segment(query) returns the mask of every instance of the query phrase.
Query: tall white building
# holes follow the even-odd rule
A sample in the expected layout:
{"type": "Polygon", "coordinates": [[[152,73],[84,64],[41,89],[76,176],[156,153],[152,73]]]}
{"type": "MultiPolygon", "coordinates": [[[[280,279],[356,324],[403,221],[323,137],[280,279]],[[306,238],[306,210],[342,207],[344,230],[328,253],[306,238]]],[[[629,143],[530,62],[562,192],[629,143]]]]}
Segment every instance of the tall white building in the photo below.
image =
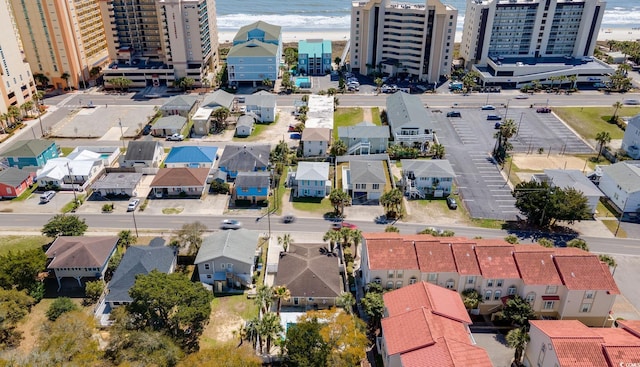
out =
{"type": "Polygon", "coordinates": [[[498,83],[509,83],[518,84],[528,81],[519,77],[529,73],[537,74],[532,78],[537,79],[553,76],[553,70],[563,70],[557,76],[584,75],[598,75],[610,72],[608,68],[590,59],[593,54],[605,9],[606,2],[599,0],[467,0],[467,4],[460,53],[468,69],[473,66],[486,67],[488,73],[483,80],[498,83]]]}
{"type": "Polygon", "coordinates": [[[10,7],[6,0],[0,0],[0,24],[4,24],[4,34],[0,39],[0,114],[7,113],[9,106],[14,106],[19,107],[26,102],[32,100],[32,95],[36,90],[29,64],[24,61],[24,56],[21,52],[17,35],[14,27],[10,25],[13,23],[10,11],[10,7]]]}
{"type": "Polygon", "coordinates": [[[442,75],[449,74],[451,68],[457,17],[458,12],[455,8],[443,4],[438,0],[425,0],[425,4],[405,3],[396,3],[389,0],[371,0],[352,3],[351,22],[350,62],[352,71],[364,74],[377,70],[387,75],[397,75],[404,77],[416,78],[422,81],[437,82],[442,75]]]}
{"type": "Polygon", "coordinates": [[[100,0],[102,13],[105,23],[109,56],[114,62],[105,72],[105,82],[117,77],[124,77],[131,80],[134,87],[171,85],[174,80],[185,77],[192,78],[198,86],[213,73],[217,71],[219,60],[215,0],[100,0]]]}

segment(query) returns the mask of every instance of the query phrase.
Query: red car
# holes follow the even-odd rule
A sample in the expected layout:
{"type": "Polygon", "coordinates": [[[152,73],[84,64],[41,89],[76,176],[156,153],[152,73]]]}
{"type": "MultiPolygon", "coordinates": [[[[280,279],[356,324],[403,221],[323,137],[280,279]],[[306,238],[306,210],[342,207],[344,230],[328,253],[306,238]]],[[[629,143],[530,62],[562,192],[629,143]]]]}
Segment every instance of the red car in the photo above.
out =
{"type": "Polygon", "coordinates": [[[295,132],[295,126],[293,125],[289,125],[288,130],[288,132],[295,132]]]}
{"type": "Polygon", "coordinates": [[[332,224],[332,229],[335,230],[339,230],[342,228],[357,229],[357,226],[351,223],[345,222],[337,222],[332,224]]]}

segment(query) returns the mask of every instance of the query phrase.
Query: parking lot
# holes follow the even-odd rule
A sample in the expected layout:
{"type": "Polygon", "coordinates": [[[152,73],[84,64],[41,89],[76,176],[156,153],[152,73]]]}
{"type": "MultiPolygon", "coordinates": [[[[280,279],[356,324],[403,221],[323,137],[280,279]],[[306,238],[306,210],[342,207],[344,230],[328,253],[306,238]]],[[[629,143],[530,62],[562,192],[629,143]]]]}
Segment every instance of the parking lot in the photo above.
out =
{"type": "Polygon", "coordinates": [[[436,132],[440,143],[445,146],[447,159],[449,159],[456,173],[456,182],[459,193],[465,206],[473,218],[487,218],[503,220],[515,220],[519,211],[514,207],[515,200],[502,172],[502,168],[493,161],[491,153],[496,143],[495,134],[495,121],[488,121],[486,116],[493,114],[512,119],[519,125],[519,133],[511,139],[515,152],[538,154],[538,149],[542,148],[544,152],[573,154],[584,153],[592,153],[593,149],[567,127],[552,113],[542,114],[531,108],[512,108],[507,111],[506,107],[497,106],[496,110],[484,111],[478,106],[468,106],[464,108],[455,108],[461,112],[461,117],[447,117],[446,113],[454,109],[444,109],[439,112],[432,111],[436,124],[436,132]]]}

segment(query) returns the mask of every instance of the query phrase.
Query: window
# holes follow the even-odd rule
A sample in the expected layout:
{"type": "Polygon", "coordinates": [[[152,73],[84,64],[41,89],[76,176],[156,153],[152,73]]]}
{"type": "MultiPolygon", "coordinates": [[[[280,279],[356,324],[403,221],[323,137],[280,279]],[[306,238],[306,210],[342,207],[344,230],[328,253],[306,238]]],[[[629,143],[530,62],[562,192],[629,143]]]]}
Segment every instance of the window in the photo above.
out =
{"type": "Polygon", "coordinates": [[[490,300],[492,295],[492,291],[489,290],[485,292],[484,299],[486,301],[490,300]]]}
{"type": "Polygon", "coordinates": [[[488,279],[487,283],[487,287],[493,287],[493,279],[488,279]]]}
{"type": "Polygon", "coordinates": [[[294,296],[293,302],[294,300],[294,305],[298,305],[299,303],[299,298],[295,297],[294,296]]]}
{"type": "Polygon", "coordinates": [[[467,284],[474,284],[475,282],[475,276],[468,276],[467,279],[467,284]]]}
{"type": "Polygon", "coordinates": [[[580,307],[580,312],[585,313],[586,313],[590,312],[592,304],[593,303],[582,303],[580,307]]]}
{"type": "Polygon", "coordinates": [[[558,287],[556,286],[547,286],[545,292],[545,294],[556,294],[557,292],[558,287]]]}
{"type": "Polygon", "coordinates": [[[542,342],[542,346],[538,357],[537,366],[542,366],[543,364],[544,359],[546,350],[546,344],[542,342]]]}
{"type": "Polygon", "coordinates": [[[516,294],[516,290],[517,290],[515,286],[510,286],[507,291],[507,294],[510,295],[514,295],[516,294]]]}
{"type": "Polygon", "coordinates": [[[501,292],[500,290],[496,290],[494,294],[494,300],[499,300],[501,297],[501,292]]]}
{"type": "Polygon", "coordinates": [[[496,287],[502,287],[503,285],[504,280],[503,279],[499,279],[497,280],[496,281],[496,287]]]}
{"type": "Polygon", "coordinates": [[[392,281],[388,281],[386,285],[387,290],[388,289],[392,289],[394,284],[394,282],[392,281]]]}
{"type": "Polygon", "coordinates": [[[211,279],[212,277],[212,275],[210,274],[208,274],[206,275],[207,279],[211,279]]]}
{"type": "Polygon", "coordinates": [[[396,272],[396,278],[403,278],[403,270],[399,270],[397,271],[396,272]]]}
{"type": "Polygon", "coordinates": [[[437,280],[437,273],[429,273],[428,276],[428,282],[436,282],[437,280]]]}
{"type": "Polygon", "coordinates": [[[210,264],[206,263],[204,265],[204,269],[206,270],[210,270],[210,264]]]}
{"type": "Polygon", "coordinates": [[[377,278],[374,278],[373,282],[379,284],[381,284],[381,279],[379,277],[375,277],[377,278]]]}
{"type": "Polygon", "coordinates": [[[591,291],[585,291],[585,295],[584,298],[587,299],[593,299],[595,295],[595,291],[589,290],[591,291]]]}
{"type": "Polygon", "coordinates": [[[388,270],[388,278],[394,278],[394,271],[390,270],[389,272],[388,270]]]}
{"type": "Polygon", "coordinates": [[[225,265],[227,264],[223,263],[221,265],[222,270],[223,269],[225,269],[225,265]]]}
{"type": "Polygon", "coordinates": [[[375,190],[378,190],[380,185],[378,184],[372,184],[372,188],[375,190]]]}
{"type": "Polygon", "coordinates": [[[454,280],[451,279],[449,280],[445,283],[445,288],[449,289],[453,289],[455,284],[454,280]]]}
{"type": "Polygon", "coordinates": [[[401,288],[403,286],[403,282],[401,281],[396,281],[396,289],[401,288]]]}
{"type": "Polygon", "coordinates": [[[411,277],[409,280],[409,282],[410,286],[411,284],[415,284],[416,283],[416,279],[415,277],[411,277]]]}
{"type": "Polygon", "coordinates": [[[552,310],[554,307],[554,301],[545,301],[543,305],[543,309],[546,310],[552,310]]]}
{"type": "Polygon", "coordinates": [[[536,294],[532,292],[531,292],[526,295],[525,300],[527,302],[531,305],[534,303],[536,296],[536,294]]]}

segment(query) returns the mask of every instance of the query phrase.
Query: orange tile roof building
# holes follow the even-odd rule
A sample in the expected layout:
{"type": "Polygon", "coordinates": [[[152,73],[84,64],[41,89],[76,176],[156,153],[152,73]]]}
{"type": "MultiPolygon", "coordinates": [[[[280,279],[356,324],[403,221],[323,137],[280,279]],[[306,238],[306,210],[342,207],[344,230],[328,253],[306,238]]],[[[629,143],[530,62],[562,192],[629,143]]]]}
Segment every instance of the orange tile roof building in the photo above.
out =
{"type": "Polygon", "coordinates": [[[525,366],[556,367],[603,367],[636,366],[640,365],[640,321],[619,321],[619,328],[590,328],[576,320],[531,320],[530,325],[530,341],[525,349],[524,362],[525,366]]]}
{"type": "Polygon", "coordinates": [[[483,301],[475,312],[481,314],[491,314],[500,310],[507,298],[518,295],[529,302],[539,317],[553,319],[576,319],[589,326],[611,325],[613,321],[610,315],[616,295],[620,293],[608,268],[596,255],[574,248],[545,248],[536,244],[514,245],[499,239],[471,239],[459,237],[433,237],[429,235],[403,235],[396,233],[364,233],[362,245],[361,275],[364,283],[377,282],[387,289],[396,289],[422,281],[428,282],[460,293],[467,289],[475,289],[482,295],[483,301]]]}
{"type": "Polygon", "coordinates": [[[385,367],[450,367],[461,366],[490,367],[492,364],[486,351],[476,346],[468,326],[471,321],[459,295],[455,292],[426,282],[420,282],[384,294],[385,316],[382,321],[382,335],[377,339],[378,349],[382,355],[385,367]]]}

